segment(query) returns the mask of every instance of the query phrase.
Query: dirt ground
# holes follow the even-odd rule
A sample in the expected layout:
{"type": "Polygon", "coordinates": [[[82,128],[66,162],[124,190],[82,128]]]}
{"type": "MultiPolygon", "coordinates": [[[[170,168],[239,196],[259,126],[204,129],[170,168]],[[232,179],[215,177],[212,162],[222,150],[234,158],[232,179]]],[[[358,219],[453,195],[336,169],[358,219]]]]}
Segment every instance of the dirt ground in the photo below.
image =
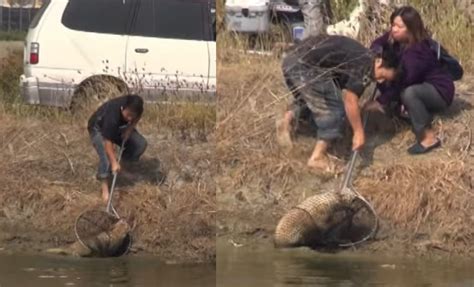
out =
{"type": "MultiPolygon", "coordinates": [[[[6,251],[41,251],[47,248],[62,246],[75,241],[73,226],[77,215],[88,209],[104,209],[105,205],[100,202],[100,185],[95,179],[97,159],[95,152],[89,142],[86,130],[82,127],[34,120],[20,120],[1,115],[0,144],[2,148],[1,159],[3,164],[0,170],[0,246],[6,251]]],[[[131,171],[138,177],[130,182],[119,177],[114,204],[117,211],[133,225],[133,253],[152,253],[165,260],[179,262],[207,262],[215,260],[215,199],[214,182],[212,178],[213,144],[211,139],[193,139],[157,131],[157,127],[149,125],[140,129],[148,141],[148,147],[140,163],[131,171]]]]}
{"type": "MultiPolygon", "coordinates": [[[[145,107],[144,117],[137,127],[148,141],[148,147],[139,163],[129,170],[136,178],[128,179],[119,176],[113,203],[119,214],[133,226],[131,255],[150,254],[155,255],[167,262],[180,263],[215,262],[215,221],[216,209],[214,171],[215,173],[214,156],[215,145],[214,134],[215,115],[214,107],[195,107],[191,104],[180,107],[149,105],[145,107]]],[[[86,128],[87,115],[74,117],[69,111],[13,103],[0,105],[0,207],[0,252],[42,252],[49,248],[62,247],[75,241],[74,224],[77,217],[87,209],[105,210],[105,206],[100,199],[100,183],[95,179],[98,157],[90,142],[86,128]]],[[[14,60],[3,62],[0,71],[3,79],[18,79],[17,75],[11,75],[12,65],[21,62],[21,55],[17,53],[14,60]]],[[[4,93],[15,91],[15,84],[2,83],[2,87],[8,84],[9,88],[0,90],[4,93]]]]}
{"type": "MultiPolygon", "coordinates": [[[[429,154],[416,157],[409,156],[406,150],[415,140],[408,123],[382,115],[371,115],[367,129],[367,144],[356,168],[354,187],[374,205],[381,222],[376,239],[354,248],[354,252],[373,252],[391,254],[448,256],[453,255],[474,256],[474,152],[472,148],[474,89],[474,77],[466,76],[463,81],[457,83],[457,98],[448,112],[436,118],[435,126],[443,142],[442,148],[429,154]]],[[[315,173],[306,167],[306,161],[312,150],[315,140],[315,131],[310,130],[296,138],[295,146],[291,152],[285,152],[277,146],[275,136],[275,120],[282,115],[291,96],[285,86],[279,66],[280,60],[273,56],[242,55],[238,57],[227,57],[224,53],[218,66],[219,79],[218,94],[217,148],[218,152],[217,197],[218,210],[217,219],[218,238],[229,242],[229,246],[243,244],[271,244],[275,226],[283,214],[309,196],[328,190],[335,190],[341,183],[341,176],[315,173]]],[[[343,162],[349,158],[350,140],[350,135],[335,145],[331,152],[343,162]]]]}

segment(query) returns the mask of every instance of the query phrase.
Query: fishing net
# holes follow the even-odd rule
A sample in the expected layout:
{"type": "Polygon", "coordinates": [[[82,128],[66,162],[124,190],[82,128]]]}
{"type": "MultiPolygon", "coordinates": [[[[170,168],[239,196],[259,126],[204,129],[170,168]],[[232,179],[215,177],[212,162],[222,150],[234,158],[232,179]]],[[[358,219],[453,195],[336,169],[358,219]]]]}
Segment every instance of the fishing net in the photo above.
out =
{"type": "Polygon", "coordinates": [[[369,202],[352,189],[348,188],[335,192],[331,191],[325,192],[309,197],[297,206],[289,210],[280,220],[275,230],[275,238],[274,242],[276,247],[288,247],[307,246],[319,249],[338,247],[349,247],[365,241],[373,237],[377,231],[378,223],[377,216],[369,202]]]}
{"type": "Polygon", "coordinates": [[[79,242],[101,257],[117,257],[126,254],[131,246],[132,240],[130,233],[127,233],[119,238],[115,238],[114,242],[111,242],[112,235],[111,233],[121,219],[112,214],[101,210],[87,210],[79,215],[75,223],[75,233],[79,242]]]}
{"type": "Polygon", "coordinates": [[[330,240],[336,243],[341,247],[349,247],[363,242],[375,236],[378,228],[378,218],[370,203],[360,196],[355,198],[349,205],[342,209],[334,212],[331,216],[336,217],[341,217],[341,220],[333,220],[333,222],[340,222],[337,225],[331,226],[327,234],[330,240]]]}

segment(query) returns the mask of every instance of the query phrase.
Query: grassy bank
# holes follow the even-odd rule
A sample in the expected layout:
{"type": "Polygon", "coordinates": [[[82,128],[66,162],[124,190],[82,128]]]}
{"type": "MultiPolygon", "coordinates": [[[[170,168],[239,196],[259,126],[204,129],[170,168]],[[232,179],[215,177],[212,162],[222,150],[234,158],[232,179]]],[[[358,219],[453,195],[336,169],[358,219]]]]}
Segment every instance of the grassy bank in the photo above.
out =
{"type": "MultiPolygon", "coordinates": [[[[457,84],[458,97],[448,112],[436,118],[435,126],[443,141],[443,149],[420,157],[409,157],[405,151],[415,140],[409,125],[398,120],[381,116],[371,116],[368,129],[368,141],[356,173],[355,188],[374,205],[381,219],[381,228],[376,240],[361,249],[389,253],[424,254],[428,251],[442,255],[459,254],[465,256],[474,256],[472,241],[474,237],[474,195],[472,191],[474,184],[474,155],[472,148],[474,90],[472,52],[465,48],[473,46],[472,29],[467,26],[467,20],[462,13],[451,6],[431,1],[420,1],[412,3],[420,9],[430,28],[453,55],[460,59],[466,71],[466,78],[457,84]]],[[[219,211],[218,216],[219,235],[239,243],[258,240],[270,241],[277,222],[284,213],[310,195],[337,188],[341,180],[340,176],[316,174],[304,165],[314,146],[315,134],[311,132],[297,137],[295,149],[288,153],[277,147],[275,136],[275,122],[283,113],[291,96],[286,87],[281,73],[279,52],[264,56],[243,53],[241,49],[245,49],[245,41],[225,31],[218,40],[218,72],[219,76],[217,128],[218,174],[216,178],[218,186],[217,198],[219,211]]],[[[360,40],[367,43],[387,27],[388,19],[382,18],[369,25],[364,24],[360,40]]],[[[342,162],[349,158],[350,140],[349,136],[337,143],[330,152],[342,162]]],[[[380,10],[380,15],[389,15],[390,11],[380,10]]]]}
{"type": "MultiPolygon", "coordinates": [[[[23,104],[19,96],[18,78],[22,71],[22,51],[17,49],[1,60],[0,71],[0,144],[2,151],[0,159],[3,163],[0,172],[0,246],[3,252],[42,251],[48,248],[62,246],[75,241],[73,226],[76,218],[80,213],[89,208],[103,209],[104,205],[100,201],[99,182],[95,180],[97,156],[89,141],[86,125],[86,120],[93,110],[85,111],[81,116],[68,110],[23,104]]],[[[172,262],[209,262],[215,260],[215,186],[213,178],[215,108],[211,106],[188,104],[178,105],[146,105],[143,118],[137,127],[148,141],[148,147],[139,164],[132,170],[137,178],[129,181],[119,176],[116,196],[114,204],[118,212],[129,221],[133,227],[134,242],[132,252],[153,254],[172,262]]]]}

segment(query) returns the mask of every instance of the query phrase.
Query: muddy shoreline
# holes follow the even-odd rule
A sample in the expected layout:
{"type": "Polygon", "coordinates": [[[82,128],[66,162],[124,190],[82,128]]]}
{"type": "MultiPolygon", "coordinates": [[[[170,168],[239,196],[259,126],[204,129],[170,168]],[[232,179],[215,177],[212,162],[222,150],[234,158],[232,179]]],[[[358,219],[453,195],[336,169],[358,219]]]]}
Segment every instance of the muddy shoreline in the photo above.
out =
{"type": "MultiPolygon", "coordinates": [[[[461,256],[470,258],[474,257],[474,192],[474,153],[471,146],[474,126],[474,100],[472,96],[474,89],[472,76],[465,76],[464,80],[457,83],[457,95],[455,101],[448,111],[435,119],[435,127],[443,141],[443,147],[435,152],[417,157],[409,156],[405,151],[415,140],[408,123],[383,115],[371,115],[367,129],[367,144],[357,164],[354,177],[354,187],[375,207],[380,219],[379,232],[374,240],[343,252],[358,252],[374,254],[439,257],[461,256]]],[[[251,244],[273,244],[273,233],[279,219],[289,210],[310,196],[321,192],[335,190],[341,183],[342,175],[315,173],[304,165],[314,146],[316,132],[311,131],[298,134],[293,151],[287,152],[276,146],[275,122],[285,109],[291,96],[286,89],[281,73],[278,59],[265,59],[249,56],[241,56],[246,59],[244,70],[240,61],[229,61],[217,66],[223,76],[219,81],[220,110],[217,126],[217,150],[220,158],[217,177],[217,203],[219,210],[217,216],[218,238],[227,241],[230,247],[251,244]]],[[[334,146],[330,152],[341,162],[347,162],[350,155],[350,134],[334,146]]]]}
{"type": "MultiPolygon", "coordinates": [[[[454,252],[443,246],[443,242],[421,238],[417,240],[412,240],[406,230],[397,230],[389,229],[385,226],[382,230],[378,232],[375,238],[366,242],[350,248],[330,249],[326,250],[322,249],[316,250],[305,247],[296,248],[306,250],[315,254],[333,254],[342,255],[346,254],[390,257],[395,256],[406,258],[422,258],[436,260],[444,260],[448,258],[473,259],[474,253],[469,249],[465,252],[454,252]]],[[[273,237],[275,221],[269,220],[260,224],[253,223],[248,218],[246,223],[237,215],[222,215],[227,217],[228,224],[223,222],[218,223],[219,228],[217,240],[223,242],[222,244],[228,248],[253,248],[257,246],[266,246],[272,248],[274,247],[273,237]],[[240,225],[232,230],[233,222],[240,220],[240,225]]],[[[259,214],[254,214],[254,216],[259,216],[259,214]]]]}
{"type": "MultiPolygon", "coordinates": [[[[0,134],[2,150],[1,159],[5,164],[0,170],[0,249],[7,252],[40,253],[49,248],[63,247],[75,241],[74,224],[78,215],[88,209],[106,209],[100,198],[100,184],[95,180],[96,154],[89,142],[85,128],[75,124],[42,121],[35,119],[20,119],[4,114],[0,128],[0,134]]],[[[138,128],[148,141],[148,148],[139,163],[129,170],[136,177],[132,179],[118,178],[114,205],[119,214],[126,219],[132,227],[133,245],[131,251],[132,256],[153,255],[167,262],[182,263],[215,262],[215,184],[212,177],[213,150],[214,142],[212,134],[192,131],[183,131],[176,133],[163,127],[158,134],[156,128],[146,122],[138,128]]]]}
{"type": "MultiPolygon", "coordinates": [[[[88,117],[93,111],[74,114],[66,110],[48,107],[24,105],[18,97],[19,91],[17,80],[22,72],[22,42],[0,42],[5,51],[0,54],[2,82],[0,95],[4,101],[0,105],[0,159],[2,163],[0,167],[0,252],[44,253],[45,249],[63,247],[76,241],[74,227],[76,218],[87,209],[106,209],[100,199],[100,184],[95,178],[98,158],[90,142],[86,128],[88,117]]],[[[131,180],[119,176],[114,198],[115,209],[132,227],[133,244],[131,252],[132,256],[153,255],[165,261],[178,263],[215,262],[215,224],[216,204],[215,200],[214,161],[215,140],[214,136],[215,112],[212,107],[196,106],[190,103],[181,106],[147,104],[138,129],[148,141],[148,147],[138,164],[132,166],[129,171],[136,176],[131,180]]]]}
{"type": "MultiPolygon", "coordinates": [[[[410,229],[397,227],[388,219],[381,215],[377,234],[373,239],[353,247],[327,250],[312,250],[302,247],[316,253],[335,254],[354,254],[384,256],[400,256],[409,258],[422,257],[438,260],[449,258],[474,258],[474,247],[471,242],[465,242],[457,246],[447,240],[440,239],[435,233],[424,232],[413,233],[410,229]]],[[[285,212],[293,206],[284,202],[278,203],[276,199],[271,199],[271,203],[264,203],[260,201],[261,206],[245,207],[247,202],[232,210],[228,209],[219,211],[217,215],[217,240],[223,242],[230,248],[250,247],[259,245],[274,246],[273,238],[276,225],[285,212]]],[[[222,201],[231,201],[233,196],[227,196],[217,195],[220,200],[218,205],[222,206],[222,201]]]]}

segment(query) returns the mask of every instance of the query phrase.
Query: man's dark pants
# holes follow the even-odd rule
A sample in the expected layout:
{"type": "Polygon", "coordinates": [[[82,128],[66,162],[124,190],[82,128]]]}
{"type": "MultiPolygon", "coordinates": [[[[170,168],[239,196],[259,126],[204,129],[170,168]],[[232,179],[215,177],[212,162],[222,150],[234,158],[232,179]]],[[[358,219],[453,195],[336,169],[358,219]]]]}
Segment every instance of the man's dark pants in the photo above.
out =
{"type": "MultiPolygon", "coordinates": [[[[102,180],[109,178],[111,174],[110,167],[110,163],[107,156],[105,149],[104,139],[102,135],[99,130],[96,128],[90,132],[91,141],[99,157],[99,163],[98,170],[96,175],[97,179],[102,180]]],[[[147,141],[137,130],[133,130],[133,131],[124,146],[124,151],[122,156],[122,160],[126,162],[133,162],[138,161],[146,149],[147,145],[147,141]]],[[[114,142],[115,145],[121,146],[121,142],[114,142]]]]}
{"type": "Polygon", "coordinates": [[[419,141],[423,138],[425,129],[430,128],[433,120],[433,114],[441,112],[447,109],[448,105],[434,86],[428,83],[419,84],[410,86],[401,93],[401,101],[408,111],[413,130],[419,141]]]}
{"type": "Polygon", "coordinates": [[[297,65],[292,65],[292,59],[283,62],[283,72],[287,86],[293,94],[294,100],[290,108],[293,113],[296,120],[304,116],[310,115],[313,119],[317,127],[317,135],[318,139],[328,141],[338,139],[343,137],[346,123],[345,111],[342,96],[342,92],[333,78],[314,74],[309,70],[297,65]]]}

